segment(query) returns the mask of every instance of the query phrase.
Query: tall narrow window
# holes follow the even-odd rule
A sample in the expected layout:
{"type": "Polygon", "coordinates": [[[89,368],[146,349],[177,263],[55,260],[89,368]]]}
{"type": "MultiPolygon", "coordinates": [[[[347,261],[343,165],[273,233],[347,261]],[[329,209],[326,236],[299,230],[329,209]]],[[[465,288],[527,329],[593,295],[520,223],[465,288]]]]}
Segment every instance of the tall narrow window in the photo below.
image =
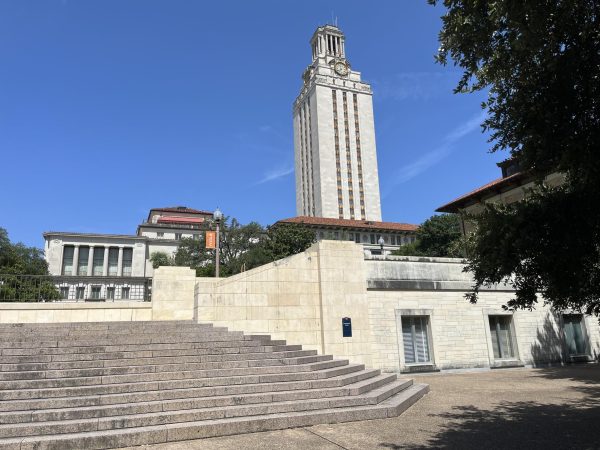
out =
{"type": "Polygon", "coordinates": [[[95,299],[96,300],[101,298],[101,286],[92,286],[91,289],[91,299],[95,299]]]}
{"type": "Polygon", "coordinates": [[[118,273],[118,255],[119,251],[118,248],[109,248],[108,267],[108,275],[111,276],[116,276],[118,273]]]}
{"type": "Polygon", "coordinates": [[[490,333],[492,341],[492,345],[495,359],[505,359],[514,358],[514,352],[513,339],[511,327],[512,317],[509,315],[499,315],[497,316],[489,316],[490,333]]]}
{"type": "MultiPolygon", "coordinates": [[[[336,90],[332,90],[333,121],[334,129],[334,143],[336,160],[337,182],[337,187],[340,191],[342,187],[341,173],[340,166],[341,168],[340,156],[339,133],[338,117],[337,108],[337,95],[336,90]]],[[[344,214],[343,209],[343,198],[338,195],[338,204],[339,218],[342,219],[344,214]]]]}
{"type": "Polygon", "coordinates": [[[572,315],[563,315],[563,325],[568,355],[570,356],[586,354],[586,347],[584,331],[582,326],[583,316],[571,314],[572,315]]]}
{"type": "Polygon", "coordinates": [[[73,268],[74,246],[65,246],[63,250],[62,273],[62,275],[74,275],[73,268]]]}
{"type": "Polygon", "coordinates": [[[359,191],[361,203],[361,215],[363,220],[365,220],[364,194],[363,187],[362,157],[361,152],[360,127],[359,125],[358,100],[357,94],[353,94],[353,104],[354,120],[355,132],[358,174],[360,191],[359,191]]]}
{"type": "Polygon", "coordinates": [[[86,276],[88,272],[89,247],[85,247],[81,246],[79,250],[78,262],[77,275],[82,276],[86,276]]]}
{"type": "Polygon", "coordinates": [[[133,249],[131,248],[124,248],[123,251],[122,272],[122,276],[131,276],[132,272],[132,263],[133,249]]]}
{"type": "Polygon", "coordinates": [[[103,276],[104,253],[105,249],[101,247],[95,247],[93,255],[93,268],[92,272],[94,276],[103,276]]]}
{"type": "Polygon", "coordinates": [[[428,333],[428,316],[406,316],[401,318],[402,324],[402,334],[405,363],[408,364],[425,363],[430,362],[429,340],[428,333]]]}

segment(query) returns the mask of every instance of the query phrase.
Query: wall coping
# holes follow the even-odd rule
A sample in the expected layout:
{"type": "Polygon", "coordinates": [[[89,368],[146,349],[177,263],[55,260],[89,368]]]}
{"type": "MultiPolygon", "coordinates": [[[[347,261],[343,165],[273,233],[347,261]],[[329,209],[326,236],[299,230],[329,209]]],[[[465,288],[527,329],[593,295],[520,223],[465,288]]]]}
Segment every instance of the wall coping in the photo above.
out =
{"type": "Polygon", "coordinates": [[[460,264],[464,266],[465,262],[464,258],[435,257],[415,256],[389,255],[365,255],[365,260],[370,261],[407,262],[437,263],[441,263],[460,264]]]}
{"type": "Polygon", "coordinates": [[[43,302],[0,302],[0,311],[7,310],[74,310],[97,309],[152,309],[152,302],[131,301],[131,302],[122,301],[116,302],[43,302]]]}

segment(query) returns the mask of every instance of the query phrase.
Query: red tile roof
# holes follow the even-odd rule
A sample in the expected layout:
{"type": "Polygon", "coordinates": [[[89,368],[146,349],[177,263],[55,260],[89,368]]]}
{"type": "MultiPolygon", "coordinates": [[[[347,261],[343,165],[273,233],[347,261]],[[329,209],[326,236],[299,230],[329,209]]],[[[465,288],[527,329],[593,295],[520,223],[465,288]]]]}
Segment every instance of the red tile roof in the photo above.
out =
{"type": "Polygon", "coordinates": [[[503,190],[509,186],[516,184],[521,184],[523,180],[527,180],[526,173],[520,172],[510,176],[494,180],[468,193],[463,195],[448,203],[436,209],[437,212],[457,213],[460,209],[469,203],[478,200],[491,193],[496,193],[503,190]]]}
{"type": "Polygon", "coordinates": [[[274,224],[303,224],[313,226],[335,227],[344,228],[393,231],[413,232],[417,230],[418,226],[413,224],[390,222],[388,222],[342,219],[302,216],[294,217],[280,220],[274,224]]]}
{"type": "Polygon", "coordinates": [[[153,208],[150,211],[168,212],[177,213],[200,214],[213,216],[213,212],[206,211],[202,210],[198,210],[190,208],[183,206],[174,206],[176,207],[153,208]]]}
{"type": "Polygon", "coordinates": [[[198,217],[193,217],[161,216],[157,221],[157,223],[194,223],[198,224],[204,222],[204,218],[198,217]]]}

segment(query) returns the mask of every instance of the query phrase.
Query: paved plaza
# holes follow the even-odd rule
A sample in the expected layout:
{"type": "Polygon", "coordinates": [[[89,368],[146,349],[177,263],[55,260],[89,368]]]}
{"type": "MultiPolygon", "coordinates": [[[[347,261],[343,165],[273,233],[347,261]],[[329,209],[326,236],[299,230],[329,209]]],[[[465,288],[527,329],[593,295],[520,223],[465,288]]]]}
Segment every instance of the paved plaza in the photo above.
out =
{"type": "Polygon", "coordinates": [[[263,450],[316,448],[325,450],[346,449],[424,449],[428,448],[459,449],[600,449],[600,367],[596,365],[581,366],[540,369],[506,369],[489,371],[425,375],[416,377],[415,381],[430,384],[431,392],[398,418],[315,426],[306,428],[214,438],[202,440],[140,447],[155,450],[183,450],[258,449],[263,450]]]}

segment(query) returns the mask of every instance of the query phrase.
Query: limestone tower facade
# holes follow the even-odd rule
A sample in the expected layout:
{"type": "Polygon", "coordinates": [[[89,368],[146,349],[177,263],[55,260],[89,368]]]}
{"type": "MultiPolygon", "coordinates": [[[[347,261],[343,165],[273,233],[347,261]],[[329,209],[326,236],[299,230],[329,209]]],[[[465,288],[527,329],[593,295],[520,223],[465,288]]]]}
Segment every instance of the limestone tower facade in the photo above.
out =
{"type": "Polygon", "coordinates": [[[345,219],[381,221],[381,211],[371,86],[361,80],[361,73],[352,69],[345,51],[345,36],[337,26],[326,25],[317,28],[311,39],[312,61],[303,74],[303,85],[299,95],[294,102],[293,111],[297,215],[345,219]]]}

